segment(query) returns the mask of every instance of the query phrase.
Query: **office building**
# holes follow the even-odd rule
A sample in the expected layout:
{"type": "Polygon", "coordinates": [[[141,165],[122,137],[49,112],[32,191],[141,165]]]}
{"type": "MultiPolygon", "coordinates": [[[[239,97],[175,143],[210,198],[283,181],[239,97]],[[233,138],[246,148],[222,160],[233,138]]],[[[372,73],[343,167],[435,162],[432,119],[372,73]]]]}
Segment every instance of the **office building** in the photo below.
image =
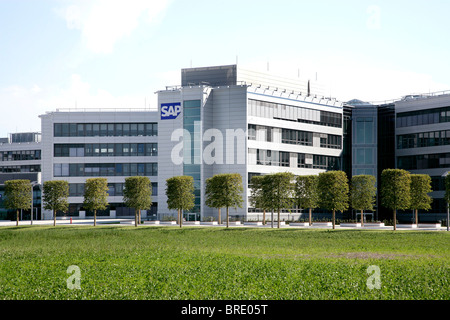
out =
{"type": "MultiPolygon", "coordinates": [[[[0,139],[0,220],[16,218],[15,212],[8,211],[4,206],[4,187],[5,181],[11,180],[24,179],[29,180],[33,187],[33,219],[41,219],[41,159],[42,155],[41,150],[41,134],[34,132],[28,132],[26,133],[15,133],[11,134],[7,137],[0,139]]],[[[31,219],[31,210],[27,210],[20,213],[21,219],[31,219]]]]}
{"type": "MultiPolygon", "coordinates": [[[[69,212],[57,215],[76,218],[85,218],[93,215],[83,208],[84,185],[88,177],[104,177],[108,179],[110,205],[107,210],[98,213],[98,217],[128,218],[134,216],[134,211],[123,204],[123,190],[126,177],[140,175],[149,177],[152,183],[152,208],[142,212],[143,219],[161,220],[177,216],[177,211],[167,209],[165,190],[166,178],[187,174],[194,178],[195,192],[195,207],[182,213],[186,220],[217,219],[218,211],[205,205],[205,179],[221,173],[238,173],[243,177],[244,197],[242,208],[230,208],[231,219],[254,220],[263,218],[261,210],[252,206],[248,199],[251,190],[250,181],[253,176],[288,171],[296,175],[314,175],[330,170],[344,170],[348,176],[367,174],[375,176],[379,188],[382,169],[398,167],[416,173],[430,174],[433,182],[433,210],[420,216],[430,220],[442,220],[445,212],[443,175],[450,168],[450,95],[445,93],[411,96],[381,104],[352,100],[346,103],[323,96],[323,87],[314,81],[279,77],[266,73],[244,70],[235,65],[181,69],[180,85],[167,86],[157,92],[158,109],[88,109],[56,110],[41,115],[41,133],[14,134],[1,140],[0,151],[2,155],[0,181],[15,178],[9,174],[37,174],[29,179],[41,183],[50,180],[63,179],[69,182],[69,212]]],[[[367,217],[378,220],[389,219],[392,215],[377,198],[375,211],[367,213],[367,217]]],[[[282,213],[283,220],[303,218],[302,208],[294,208],[282,213]]],[[[52,219],[52,212],[39,210],[39,218],[52,219]]],[[[352,209],[338,217],[354,219],[356,214],[352,209]]],[[[399,219],[409,219],[410,212],[399,213],[399,219]]],[[[316,218],[329,214],[319,209],[316,218]]]]}
{"type": "MultiPolygon", "coordinates": [[[[396,127],[396,146],[395,155],[397,168],[404,169],[412,173],[423,174],[429,174],[432,180],[432,187],[434,191],[430,194],[433,198],[432,209],[428,211],[420,211],[419,220],[425,221],[427,220],[436,221],[445,219],[446,205],[444,198],[445,188],[443,175],[450,170],[450,91],[438,93],[407,96],[395,103],[396,127]]],[[[413,215],[405,212],[399,219],[407,219],[413,215]]]]}

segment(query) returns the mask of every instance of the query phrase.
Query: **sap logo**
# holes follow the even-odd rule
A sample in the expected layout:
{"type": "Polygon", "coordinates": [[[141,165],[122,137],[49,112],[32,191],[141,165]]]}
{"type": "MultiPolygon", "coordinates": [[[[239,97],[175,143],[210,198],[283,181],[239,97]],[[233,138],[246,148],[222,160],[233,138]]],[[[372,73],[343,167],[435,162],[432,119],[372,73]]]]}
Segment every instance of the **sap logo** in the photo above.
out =
{"type": "Polygon", "coordinates": [[[161,104],[161,120],[165,120],[176,119],[181,112],[181,103],[177,102],[179,103],[171,103],[161,104]]]}

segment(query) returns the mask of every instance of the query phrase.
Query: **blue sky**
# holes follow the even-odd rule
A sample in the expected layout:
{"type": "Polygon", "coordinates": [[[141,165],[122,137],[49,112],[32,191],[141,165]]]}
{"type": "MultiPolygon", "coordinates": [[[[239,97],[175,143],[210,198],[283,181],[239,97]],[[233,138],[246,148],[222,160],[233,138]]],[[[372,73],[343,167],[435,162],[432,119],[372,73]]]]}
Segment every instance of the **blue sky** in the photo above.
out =
{"type": "Polygon", "coordinates": [[[0,119],[0,137],[15,132],[40,131],[40,114],[60,108],[131,108],[156,107],[156,91],[168,85],[180,85],[180,68],[237,63],[247,69],[266,70],[268,62],[270,71],[285,76],[309,79],[317,77],[326,89],[326,94],[345,101],[355,98],[370,101],[395,99],[407,94],[450,90],[450,41],[448,41],[450,0],[412,1],[319,0],[315,1],[285,0],[268,1],[262,0],[189,0],[106,0],[0,0],[0,105],[2,112],[0,119]]]}

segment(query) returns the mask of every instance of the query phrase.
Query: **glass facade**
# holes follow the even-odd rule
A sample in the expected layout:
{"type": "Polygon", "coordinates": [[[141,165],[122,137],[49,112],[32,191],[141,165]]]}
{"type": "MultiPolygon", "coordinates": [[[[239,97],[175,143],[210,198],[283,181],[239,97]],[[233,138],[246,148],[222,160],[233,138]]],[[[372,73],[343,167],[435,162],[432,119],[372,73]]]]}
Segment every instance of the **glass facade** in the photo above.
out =
{"type": "Polygon", "coordinates": [[[273,127],[250,124],[248,126],[248,140],[258,140],[258,132],[264,131],[264,135],[259,135],[259,141],[274,142],[273,135],[274,129],[279,129],[281,132],[281,143],[287,144],[307,146],[313,146],[314,137],[316,136],[320,137],[320,148],[342,149],[342,137],[337,135],[319,133],[315,133],[307,131],[296,130],[292,129],[278,128],[273,127]]]}
{"type": "Polygon", "coordinates": [[[248,112],[250,116],[254,116],[275,119],[292,121],[333,127],[342,128],[343,117],[341,113],[330,112],[307,108],[269,102],[250,99],[248,101],[248,112]]]}
{"type": "Polygon", "coordinates": [[[1,151],[0,154],[0,161],[14,161],[35,160],[41,160],[41,150],[24,150],[20,151],[1,151]]]}
{"type": "Polygon", "coordinates": [[[450,130],[441,130],[443,131],[424,132],[420,133],[416,133],[401,135],[397,136],[397,149],[405,149],[421,147],[428,147],[439,146],[450,145],[450,130]]]}
{"type": "Polygon", "coordinates": [[[22,165],[20,166],[0,166],[0,173],[18,173],[37,172],[41,172],[41,165],[22,165]]]}
{"type": "Polygon", "coordinates": [[[357,118],[356,121],[356,126],[355,131],[356,129],[355,143],[360,144],[370,144],[374,143],[374,119],[371,117],[366,117],[362,118],[357,118]]]}
{"type": "Polygon", "coordinates": [[[433,124],[450,122],[450,106],[445,107],[430,109],[416,111],[397,113],[397,127],[406,127],[433,124]]]}
{"type": "Polygon", "coordinates": [[[54,137],[96,137],[109,136],[113,137],[132,136],[157,136],[158,127],[157,123],[54,123],[54,137]]]}
{"type": "Polygon", "coordinates": [[[189,100],[183,102],[183,127],[190,135],[190,139],[184,138],[184,144],[183,149],[184,153],[183,162],[183,169],[184,175],[192,176],[194,180],[195,206],[189,211],[184,212],[186,220],[191,219],[191,214],[194,214],[196,220],[200,220],[201,194],[201,148],[202,144],[201,135],[201,100],[189,100]]]}
{"type": "Polygon", "coordinates": [[[352,142],[352,176],[365,174],[366,175],[372,175],[377,177],[377,149],[378,145],[377,136],[377,107],[369,104],[367,105],[361,105],[354,108],[352,112],[352,127],[353,131],[352,142]]]}
{"type": "Polygon", "coordinates": [[[302,131],[290,129],[282,129],[282,143],[298,145],[309,146],[313,146],[313,133],[311,132],[302,131]]]}
{"type": "MultiPolygon", "coordinates": [[[[70,183],[69,186],[69,196],[72,197],[83,197],[84,195],[84,190],[85,184],[83,183],[70,183]]],[[[110,196],[123,196],[123,192],[125,185],[124,183],[108,183],[108,189],[109,187],[108,194],[110,196]]],[[[158,183],[154,182],[152,182],[152,196],[157,196],[158,194],[157,189],[158,183]]]]}
{"type": "Polygon", "coordinates": [[[450,168],[450,153],[441,153],[439,154],[429,154],[419,155],[405,156],[401,156],[397,158],[397,165],[399,169],[412,170],[424,169],[443,168],[450,168]]]}
{"type": "Polygon", "coordinates": [[[54,157],[82,157],[125,156],[157,156],[157,143],[105,143],[101,144],[54,144],[54,157]]]}
{"type": "Polygon", "coordinates": [[[54,177],[70,177],[111,176],[157,176],[158,172],[158,168],[157,163],[81,163],[79,164],[59,163],[53,165],[54,173],[53,172],[54,177]]]}

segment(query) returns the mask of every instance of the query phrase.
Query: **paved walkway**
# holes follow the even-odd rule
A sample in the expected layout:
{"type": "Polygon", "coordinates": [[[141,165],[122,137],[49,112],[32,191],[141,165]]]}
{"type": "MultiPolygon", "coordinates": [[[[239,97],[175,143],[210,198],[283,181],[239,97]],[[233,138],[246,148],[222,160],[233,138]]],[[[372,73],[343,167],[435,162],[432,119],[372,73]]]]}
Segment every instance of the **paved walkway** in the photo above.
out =
{"type": "MultiPolygon", "coordinates": [[[[97,218],[97,225],[106,225],[135,226],[135,219],[107,219],[97,218]]],[[[76,226],[83,225],[89,225],[93,226],[94,222],[93,219],[73,219],[71,222],[70,219],[56,219],[56,225],[72,225],[76,226]]],[[[428,226],[422,227],[419,223],[419,227],[413,228],[407,225],[402,225],[397,225],[397,230],[418,230],[423,231],[427,230],[434,231],[447,231],[446,227],[440,227],[428,226]]],[[[337,224],[335,229],[346,230],[354,229],[377,230],[393,230],[393,226],[374,226],[342,227],[337,224]]],[[[33,220],[33,223],[29,219],[24,221],[19,221],[19,226],[28,226],[32,225],[39,226],[45,225],[49,226],[53,226],[53,220],[33,220]]],[[[238,225],[231,223],[230,222],[229,227],[264,228],[272,228],[271,222],[267,222],[266,225],[262,225],[253,223],[242,223],[238,225]]],[[[220,224],[222,225],[200,222],[183,222],[184,227],[192,226],[199,227],[226,227],[226,223],[220,224]]],[[[303,228],[310,229],[332,229],[332,226],[327,225],[299,226],[291,226],[287,224],[285,225],[281,225],[280,228],[287,229],[303,228]]],[[[176,226],[178,225],[165,221],[156,222],[152,221],[144,221],[144,223],[139,225],[140,227],[163,226],[176,226]]],[[[10,221],[0,220],[0,227],[16,226],[16,221],[10,221]]],[[[273,228],[277,228],[277,222],[273,222],[273,228]]]]}

